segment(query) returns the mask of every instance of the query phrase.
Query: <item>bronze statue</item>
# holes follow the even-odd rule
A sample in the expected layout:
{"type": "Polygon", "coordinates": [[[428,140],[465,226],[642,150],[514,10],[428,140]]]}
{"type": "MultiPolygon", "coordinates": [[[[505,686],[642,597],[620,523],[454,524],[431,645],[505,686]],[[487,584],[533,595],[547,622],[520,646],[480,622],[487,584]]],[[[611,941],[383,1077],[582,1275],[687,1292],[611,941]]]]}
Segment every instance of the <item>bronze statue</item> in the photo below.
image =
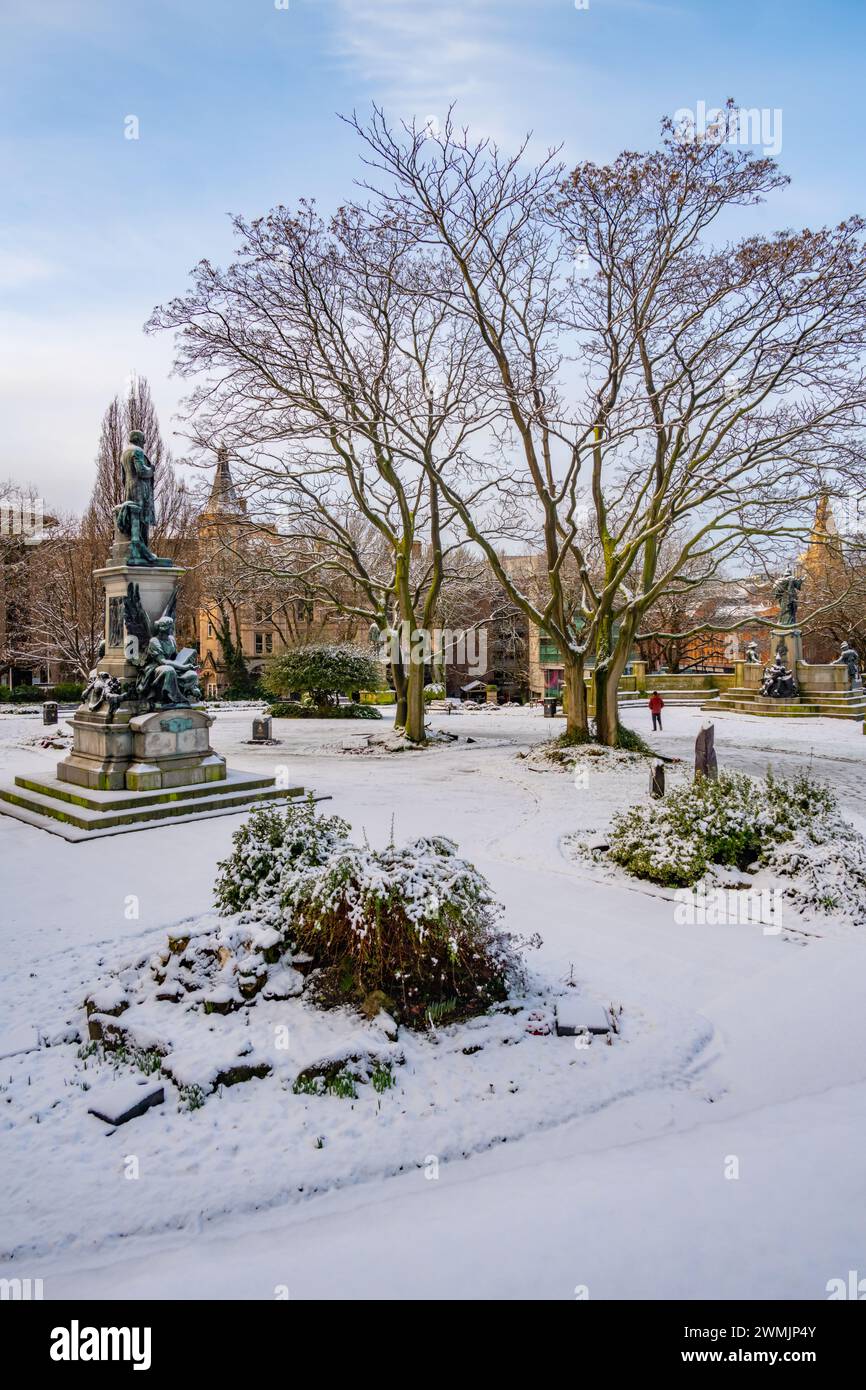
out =
{"type": "MultiPolygon", "coordinates": [[[[107,705],[107,722],[112,722],[116,710],[124,699],[125,691],[123,683],[114,676],[96,667],[89,672],[88,683],[83,692],[81,703],[87,707],[89,711],[94,712],[107,705]]],[[[98,645],[97,660],[102,660],[105,655],[105,642],[103,638],[98,645]]]]}
{"type": "Polygon", "coordinates": [[[155,470],[144,450],[145,436],[140,430],[130,431],[128,446],[121,455],[121,464],[124,486],[124,500],[115,510],[116,536],[128,537],[129,545],[126,562],[131,565],[169,565],[171,561],[158,558],[149,547],[150,526],[155,524],[155,470]]]}
{"type": "Polygon", "coordinates": [[[776,656],[773,664],[765,668],[763,682],[761,688],[761,695],[779,698],[794,698],[799,696],[799,686],[792,670],[786,668],[781,650],[777,650],[776,656]]]}
{"type": "Polygon", "coordinates": [[[799,591],[802,586],[803,580],[795,576],[789,567],[780,579],[774,584],[773,593],[780,605],[780,624],[793,626],[796,622],[799,599],[799,591]]]}
{"type": "Polygon", "coordinates": [[[176,705],[191,705],[202,700],[198,677],[196,652],[191,648],[178,653],[174,632],[174,614],[177,597],[176,589],[161,616],[152,623],[141,602],[137,584],[129,583],[124,603],[128,658],[138,669],[138,675],[130,684],[129,699],[147,704],[150,709],[176,705]]]}
{"type": "Polygon", "coordinates": [[[857,652],[846,640],[841,643],[840,656],[831,664],[841,664],[847,666],[852,687],[860,684],[860,664],[857,652]]]}

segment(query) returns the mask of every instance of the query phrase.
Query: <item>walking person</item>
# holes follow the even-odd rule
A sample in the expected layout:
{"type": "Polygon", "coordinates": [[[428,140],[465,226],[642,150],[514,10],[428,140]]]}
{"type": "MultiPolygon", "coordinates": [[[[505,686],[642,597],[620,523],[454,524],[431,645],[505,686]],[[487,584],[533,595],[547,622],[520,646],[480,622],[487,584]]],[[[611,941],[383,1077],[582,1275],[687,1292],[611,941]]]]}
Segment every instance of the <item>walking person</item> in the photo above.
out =
{"type": "Polygon", "coordinates": [[[662,725],[661,712],[664,706],[664,702],[658,691],[653,691],[648,703],[652,718],[652,725],[653,731],[662,731],[662,725]]]}

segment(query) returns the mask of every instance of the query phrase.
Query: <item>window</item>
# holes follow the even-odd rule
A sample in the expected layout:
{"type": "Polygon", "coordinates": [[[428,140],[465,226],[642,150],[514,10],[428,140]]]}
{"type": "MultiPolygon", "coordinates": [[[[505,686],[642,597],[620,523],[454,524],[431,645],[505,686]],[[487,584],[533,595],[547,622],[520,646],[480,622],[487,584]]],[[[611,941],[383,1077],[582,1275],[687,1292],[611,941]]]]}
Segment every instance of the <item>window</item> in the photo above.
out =
{"type": "Polygon", "coordinates": [[[208,618],[207,625],[207,638],[213,638],[214,634],[214,629],[212,621],[208,618]]]}
{"type": "Polygon", "coordinates": [[[264,635],[258,631],[255,635],[255,655],[261,655],[264,650],[264,635]]]}
{"type": "Polygon", "coordinates": [[[265,653],[272,653],[273,649],[273,635],[270,631],[265,634],[265,653]]]}

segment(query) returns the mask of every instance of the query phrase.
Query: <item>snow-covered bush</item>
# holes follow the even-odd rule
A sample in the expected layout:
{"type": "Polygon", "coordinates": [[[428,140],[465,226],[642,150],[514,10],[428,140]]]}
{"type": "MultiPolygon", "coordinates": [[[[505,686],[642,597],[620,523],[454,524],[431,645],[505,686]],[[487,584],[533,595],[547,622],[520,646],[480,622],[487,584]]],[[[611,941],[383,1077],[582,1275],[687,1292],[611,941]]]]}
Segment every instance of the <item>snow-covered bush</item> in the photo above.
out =
{"type": "Polygon", "coordinates": [[[509,981],[519,973],[519,959],[512,938],[497,926],[501,910],[482,874],[457,855],[457,846],[448,839],[431,836],[381,850],[347,844],[335,849],[323,866],[300,865],[283,875],[282,905],[293,945],[310,954],[322,971],[316,982],[317,995],[326,1003],[359,1002],[379,991],[391,1001],[403,1022],[423,1027],[430,1006],[449,1000],[451,1017],[482,1012],[488,1005],[507,996],[509,981]]]}
{"type": "Polygon", "coordinates": [[[802,831],[821,833],[829,817],[836,817],[836,799],[830,789],[803,774],[791,779],[776,779],[771,772],[762,782],[741,774],[723,773],[716,781],[700,778],[671,792],[664,799],[628,809],[614,818],[610,834],[610,857],[637,876],[668,886],[691,886],[703,877],[710,864],[731,865],[744,869],[755,861],[768,862],[772,850],[802,831]]]}
{"type": "Polygon", "coordinates": [[[425,702],[430,702],[434,700],[440,700],[446,698],[446,688],[444,684],[437,682],[431,682],[424,686],[423,694],[425,702]]]}
{"type": "Polygon", "coordinates": [[[284,811],[274,806],[265,806],[253,811],[246,822],[233,835],[233,848],[229,857],[219,863],[215,892],[216,903],[224,913],[236,913],[248,908],[254,900],[278,897],[283,871],[323,864],[335,847],[345,842],[350,828],[347,822],[336,816],[328,817],[317,815],[313,796],[309,795],[304,801],[290,804],[284,811]]]}
{"type": "Polygon", "coordinates": [[[446,1006],[449,1018],[477,1014],[507,995],[509,982],[520,977],[519,943],[497,925],[501,910],[483,876],[457,853],[457,845],[442,837],[423,838],[379,851],[348,842],[349,825],[339,817],[318,815],[312,797],[283,811],[268,806],[255,811],[233,837],[233,852],[221,863],[214,896],[223,914],[241,914],[229,931],[200,943],[203,964],[195,979],[201,990],[203,973],[227,988],[233,998],[215,1002],[234,1005],[267,989],[272,969],[283,971],[299,958],[305,961],[315,997],[324,1005],[352,1004],[371,1016],[384,1008],[411,1025],[423,1026],[430,1006],[446,1006]]]}
{"type": "Polygon", "coordinates": [[[336,704],[338,695],[349,695],[354,691],[377,689],[382,682],[382,668],[369,649],[349,643],[311,644],[288,650],[273,659],[265,668],[261,677],[262,684],[268,692],[279,699],[298,691],[310,696],[311,702],[320,707],[336,704]]]}
{"type": "Polygon", "coordinates": [[[788,896],[794,898],[799,906],[844,917],[857,924],[866,924],[866,840],[849,822],[845,821],[834,805],[826,808],[794,828],[789,838],[774,843],[766,850],[763,861],[769,870],[789,882],[788,896]]]}

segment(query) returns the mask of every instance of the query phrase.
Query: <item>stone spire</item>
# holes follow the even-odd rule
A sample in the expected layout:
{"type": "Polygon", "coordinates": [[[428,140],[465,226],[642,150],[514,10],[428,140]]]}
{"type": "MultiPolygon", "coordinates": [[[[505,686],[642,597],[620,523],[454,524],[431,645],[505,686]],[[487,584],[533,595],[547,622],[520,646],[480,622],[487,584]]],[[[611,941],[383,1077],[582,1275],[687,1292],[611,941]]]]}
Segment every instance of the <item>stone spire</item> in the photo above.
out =
{"type": "Polygon", "coordinates": [[[230,470],[228,450],[225,445],[221,445],[217,451],[216,471],[206,509],[206,514],[219,513],[239,514],[245,510],[245,505],[238,497],[230,470]]]}

